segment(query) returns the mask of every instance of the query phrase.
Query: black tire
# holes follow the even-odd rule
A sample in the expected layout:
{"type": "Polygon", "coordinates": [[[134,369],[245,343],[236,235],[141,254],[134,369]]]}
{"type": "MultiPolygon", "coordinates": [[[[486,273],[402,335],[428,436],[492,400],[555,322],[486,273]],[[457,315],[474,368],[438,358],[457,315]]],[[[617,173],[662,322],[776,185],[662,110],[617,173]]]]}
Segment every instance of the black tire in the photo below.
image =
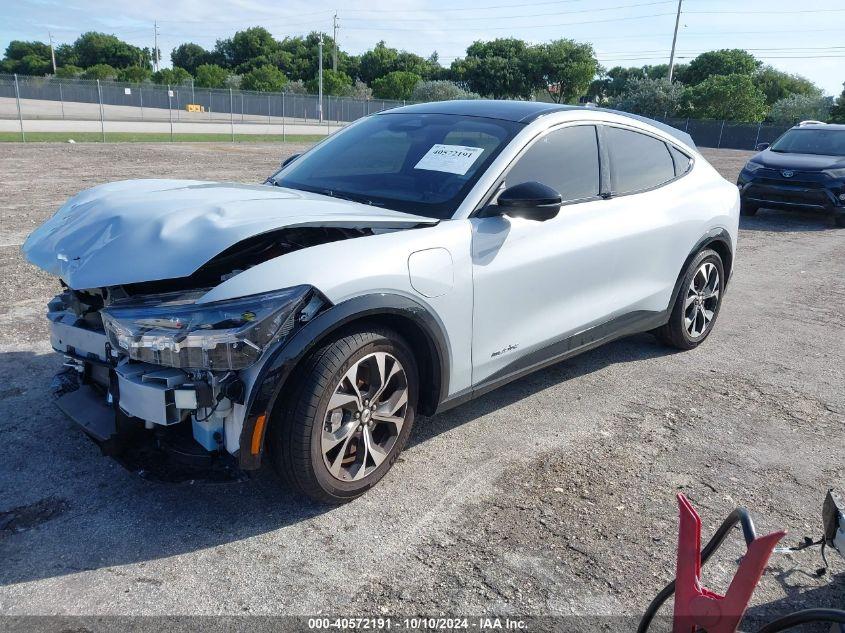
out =
{"type": "Polygon", "coordinates": [[[389,329],[369,326],[363,329],[347,330],[327,342],[305,360],[293,380],[292,388],[274,412],[268,432],[269,445],[272,462],[280,477],[295,490],[319,502],[336,504],[349,501],[363,494],[383,477],[393,464],[404,447],[413,425],[418,393],[418,369],[412,350],[397,333],[389,329]],[[385,459],[369,474],[356,481],[343,481],[333,476],[324,460],[321,445],[324,424],[328,424],[327,418],[329,401],[349,370],[358,362],[377,352],[386,352],[399,361],[406,377],[407,391],[407,404],[404,408],[404,421],[385,459]]]}
{"type": "Polygon", "coordinates": [[[695,256],[685,270],[682,278],[677,296],[667,323],[653,331],[658,339],[665,344],[684,350],[690,350],[701,344],[710,335],[717,319],[724,295],[725,283],[724,267],[721,258],[718,253],[710,249],[704,249],[695,256]],[[710,305],[712,314],[712,318],[706,324],[699,335],[693,336],[687,329],[685,304],[691,293],[690,287],[696,274],[708,263],[714,265],[718,274],[718,288],[719,292],[714,305],[710,305]]]}
{"type": "Polygon", "coordinates": [[[740,215],[748,217],[755,216],[759,210],[759,206],[748,202],[742,201],[741,204],[740,215]]]}
{"type": "Polygon", "coordinates": [[[838,212],[834,214],[834,223],[836,227],[841,228],[845,228],[845,212],[838,212]]]}

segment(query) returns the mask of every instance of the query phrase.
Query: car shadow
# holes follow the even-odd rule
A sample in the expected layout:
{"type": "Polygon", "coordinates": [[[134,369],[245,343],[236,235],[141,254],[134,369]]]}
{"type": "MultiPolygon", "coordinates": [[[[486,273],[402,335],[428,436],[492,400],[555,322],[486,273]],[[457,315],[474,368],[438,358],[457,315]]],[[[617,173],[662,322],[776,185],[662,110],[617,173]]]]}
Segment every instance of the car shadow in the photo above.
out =
{"type": "Polygon", "coordinates": [[[740,221],[740,229],[749,231],[770,232],[810,232],[830,230],[837,230],[828,214],[805,211],[783,211],[763,208],[754,216],[741,216],[740,221]]]}
{"type": "MultiPolygon", "coordinates": [[[[11,385],[0,392],[0,434],[4,439],[4,455],[0,466],[0,586],[169,557],[242,540],[308,520],[333,510],[343,512],[342,508],[317,504],[284,489],[270,468],[264,468],[247,481],[219,484],[188,482],[177,484],[150,482],[129,473],[111,459],[100,457],[98,449],[55,407],[47,387],[60,362],[57,355],[13,352],[0,354],[0,384],[11,385]]],[[[439,416],[419,419],[410,443],[416,446],[480,417],[562,382],[595,372],[609,365],[662,356],[672,352],[647,335],[637,335],[607,345],[521,379],[439,416]]]]}
{"type": "MultiPolygon", "coordinates": [[[[845,572],[823,577],[819,582],[825,583],[818,587],[806,590],[806,577],[817,578],[812,572],[796,566],[788,567],[774,567],[770,561],[770,566],[766,573],[774,575],[786,595],[783,598],[748,608],[743,623],[743,630],[757,630],[766,624],[782,617],[801,610],[819,608],[831,608],[842,609],[845,605],[845,572]],[[793,583],[794,577],[805,577],[800,581],[793,583]]],[[[801,626],[800,631],[813,631],[826,632],[831,631],[830,623],[801,626]]]]}

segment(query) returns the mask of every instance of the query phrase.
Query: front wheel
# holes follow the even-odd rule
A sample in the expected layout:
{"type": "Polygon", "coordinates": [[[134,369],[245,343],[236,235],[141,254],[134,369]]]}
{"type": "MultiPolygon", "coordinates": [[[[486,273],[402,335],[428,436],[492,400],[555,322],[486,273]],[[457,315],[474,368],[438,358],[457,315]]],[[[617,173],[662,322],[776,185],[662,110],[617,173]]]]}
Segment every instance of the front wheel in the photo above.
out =
{"type": "Polygon", "coordinates": [[[327,344],[310,356],[300,371],[293,388],[275,414],[269,430],[271,454],[276,471],[295,489],[320,502],[341,503],[361,495],[378,482],[390,468],[405,445],[413,424],[418,391],[418,372],[413,353],[400,336],[391,330],[375,328],[347,332],[327,344]]]}
{"type": "Polygon", "coordinates": [[[839,212],[834,214],[834,223],[836,227],[841,228],[845,228],[845,212],[839,212]]]}
{"type": "Polygon", "coordinates": [[[724,292],[724,270],[722,260],[718,253],[710,249],[704,249],[695,256],[685,271],[669,320],[665,325],[654,331],[657,337],[666,344],[685,350],[693,349],[702,343],[710,334],[719,312],[724,292]]]}

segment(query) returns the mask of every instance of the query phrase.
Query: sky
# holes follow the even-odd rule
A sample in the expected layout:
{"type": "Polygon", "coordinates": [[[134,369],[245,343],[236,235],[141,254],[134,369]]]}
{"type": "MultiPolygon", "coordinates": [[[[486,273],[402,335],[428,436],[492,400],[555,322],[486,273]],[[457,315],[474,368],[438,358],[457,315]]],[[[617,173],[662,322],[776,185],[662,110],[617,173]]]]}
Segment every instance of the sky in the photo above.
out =
{"type": "MultiPolygon", "coordinates": [[[[48,41],[50,31],[56,43],[71,42],[82,32],[93,30],[112,33],[133,44],[152,47],[154,36],[153,21],[159,22],[159,46],[167,66],[171,49],[189,40],[209,48],[218,40],[250,26],[262,25],[280,39],[316,30],[331,34],[334,13],[337,17],[339,47],[355,55],[364,52],[382,39],[390,46],[427,56],[436,50],[444,66],[463,54],[472,41],[512,36],[536,43],[564,37],[592,43],[602,66],[636,66],[668,62],[678,0],[396,0],[341,1],[323,0],[109,0],[0,0],[0,48],[13,39],[48,41]]],[[[683,0],[676,56],[681,63],[704,51],[721,48],[744,48],[775,68],[806,76],[831,95],[840,95],[845,81],[845,4],[840,0],[744,0],[683,0]]]]}

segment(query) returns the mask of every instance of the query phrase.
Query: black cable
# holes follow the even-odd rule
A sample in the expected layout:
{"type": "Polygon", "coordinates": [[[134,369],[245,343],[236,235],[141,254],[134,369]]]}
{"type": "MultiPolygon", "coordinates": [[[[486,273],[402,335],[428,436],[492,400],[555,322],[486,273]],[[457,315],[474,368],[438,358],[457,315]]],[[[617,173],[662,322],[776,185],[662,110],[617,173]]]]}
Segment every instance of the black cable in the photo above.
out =
{"type": "Polygon", "coordinates": [[[817,608],[799,611],[780,618],[766,625],[757,632],[760,633],[774,633],[785,630],[792,627],[812,622],[829,622],[845,624],[845,610],[834,609],[830,608],[817,608]]]}
{"type": "MultiPolygon", "coordinates": [[[[752,518],[746,508],[736,508],[724,521],[702,550],[701,555],[701,563],[703,567],[721,545],[730,531],[739,522],[741,526],[746,546],[750,545],[756,538],[756,533],[752,518]]],[[[659,608],[675,593],[675,581],[672,581],[657,595],[647,608],[638,626],[637,633],[645,633],[648,629],[659,608]]]]}

